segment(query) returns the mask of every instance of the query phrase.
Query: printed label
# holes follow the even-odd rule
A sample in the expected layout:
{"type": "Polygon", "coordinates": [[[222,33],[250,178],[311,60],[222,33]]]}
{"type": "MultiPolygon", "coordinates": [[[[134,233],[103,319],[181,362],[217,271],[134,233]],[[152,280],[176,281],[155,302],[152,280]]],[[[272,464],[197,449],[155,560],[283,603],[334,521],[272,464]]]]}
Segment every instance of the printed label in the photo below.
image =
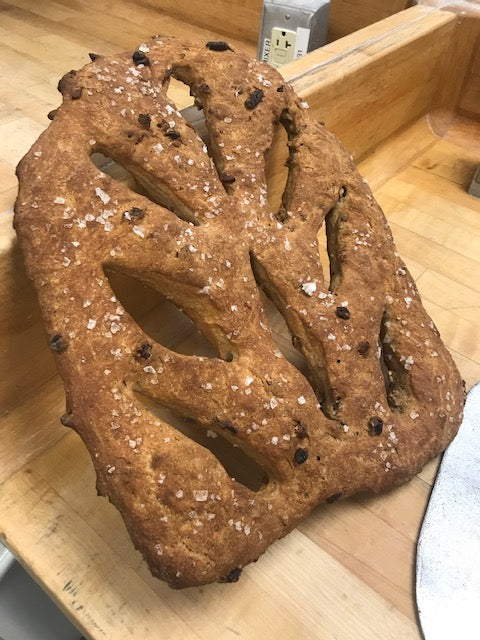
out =
{"type": "Polygon", "coordinates": [[[262,61],[268,62],[269,60],[270,50],[271,46],[271,42],[270,38],[264,38],[263,47],[262,61]]]}
{"type": "Polygon", "coordinates": [[[310,37],[310,29],[301,27],[297,27],[297,31],[294,58],[296,59],[304,55],[308,52],[308,48],[310,37]]]}

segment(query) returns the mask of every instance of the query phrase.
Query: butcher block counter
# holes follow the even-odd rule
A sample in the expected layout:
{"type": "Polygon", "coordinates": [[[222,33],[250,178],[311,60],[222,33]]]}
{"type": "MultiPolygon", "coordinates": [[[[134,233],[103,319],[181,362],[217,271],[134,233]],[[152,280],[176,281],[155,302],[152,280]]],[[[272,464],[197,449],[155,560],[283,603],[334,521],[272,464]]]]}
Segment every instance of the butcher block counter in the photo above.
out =
{"type": "MultiPolygon", "coordinates": [[[[256,563],[247,567],[238,582],[176,591],[153,577],[131,543],[119,514],[104,498],[97,497],[92,463],[79,437],[58,422],[65,405],[63,389],[48,347],[34,291],[26,276],[12,224],[12,209],[16,193],[15,165],[49,123],[45,115],[60,104],[55,85],[63,74],[88,62],[88,51],[104,54],[133,49],[152,33],[167,33],[206,40],[225,39],[224,33],[187,23],[168,1],[169,14],[161,14],[149,3],[118,2],[0,0],[0,368],[0,537],[87,638],[98,639],[316,639],[388,640],[421,638],[416,616],[414,580],[415,543],[438,463],[435,459],[407,485],[381,496],[364,495],[318,508],[287,537],[273,545],[256,563]]],[[[480,377],[480,200],[466,193],[480,158],[480,17],[477,3],[451,1],[444,10],[426,3],[400,12],[335,41],[282,69],[283,74],[310,105],[310,112],[336,133],[351,152],[389,220],[398,249],[416,281],[426,307],[470,388],[480,377]]],[[[151,292],[131,291],[128,282],[119,283],[136,318],[161,325],[166,346],[187,351],[199,337],[183,318],[181,322],[151,292]]],[[[285,182],[285,143],[279,140],[269,157],[269,188],[274,199],[285,182]]],[[[283,352],[293,350],[280,319],[272,312],[270,321],[283,352]]],[[[230,44],[255,55],[255,43],[239,29],[239,39],[229,37],[230,44]]],[[[186,88],[176,84],[169,93],[181,109],[191,101],[186,88]]]]}

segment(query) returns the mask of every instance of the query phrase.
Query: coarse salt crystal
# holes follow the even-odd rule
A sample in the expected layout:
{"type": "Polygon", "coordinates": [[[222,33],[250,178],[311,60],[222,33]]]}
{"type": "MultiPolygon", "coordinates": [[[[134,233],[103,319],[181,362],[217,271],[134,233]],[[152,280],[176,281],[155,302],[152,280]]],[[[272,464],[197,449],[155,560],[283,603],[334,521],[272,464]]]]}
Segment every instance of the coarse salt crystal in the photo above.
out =
{"type": "Polygon", "coordinates": [[[208,498],[208,490],[204,489],[200,490],[195,490],[193,491],[194,497],[196,501],[201,502],[206,501],[208,498]]]}
{"type": "Polygon", "coordinates": [[[111,199],[109,195],[99,187],[95,187],[95,194],[100,198],[103,203],[104,204],[108,204],[108,203],[111,199]]]}
{"type": "Polygon", "coordinates": [[[302,289],[308,296],[312,296],[315,292],[317,288],[317,286],[315,282],[306,282],[302,284],[302,289]]]}
{"type": "Polygon", "coordinates": [[[301,396],[297,398],[297,401],[299,405],[304,405],[306,402],[306,400],[302,394],[301,396]]]}
{"type": "Polygon", "coordinates": [[[274,397],[272,397],[269,402],[269,405],[271,409],[275,409],[278,405],[278,402],[276,398],[274,397]]]}
{"type": "Polygon", "coordinates": [[[110,328],[111,333],[114,334],[120,331],[121,327],[120,325],[114,322],[112,322],[110,328]]]}
{"type": "Polygon", "coordinates": [[[65,199],[62,197],[57,197],[52,201],[56,204],[65,204],[65,199]]]}
{"type": "Polygon", "coordinates": [[[179,489],[181,490],[178,490],[175,494],[178,499],[182,498],[184,494],[183,490],[179,489]]]}
{"type": "Polygon", "coordinates": [[[155,374],[156,372],[155,368],[153,366],[149,365],[148,365],[143,368],[144,372],[149,373],[155,374]]]}
{"type": "Polygon", "coordinates": [[[87,325],[87,329],[89,329],[90,330],[95,328],[96,324],[96,320],[90,318],[88,321],[87,325]]]}

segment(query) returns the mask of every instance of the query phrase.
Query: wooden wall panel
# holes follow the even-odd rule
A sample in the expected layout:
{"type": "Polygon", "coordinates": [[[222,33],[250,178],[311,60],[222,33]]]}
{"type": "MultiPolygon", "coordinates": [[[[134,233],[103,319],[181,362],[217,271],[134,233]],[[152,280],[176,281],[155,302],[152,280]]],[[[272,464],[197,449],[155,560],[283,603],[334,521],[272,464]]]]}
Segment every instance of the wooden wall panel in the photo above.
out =
{"type": "MultiPolygon", "coordinates": [[[[199,26],[211,28],[215,26],[218,31],[253,43],[257,43],[262,9],[262,0],[210,0],[206,2],[202,0],[190,0],[182,3],[177,0],[140,0],[141,5],[156,9],[199,26]]],[[[410,0],[331,0],[328,41],[335,40],[405,9],[412,4],[410,0]]]]}
{"type": "Polygon", "coordinates": [[[139,4],[147,7],[156,9],[192,24],[216,30],[227,35],[232,35],[239,39],[252,43],[256,43],[258,39],[262,6],[262,0],[207,0],[191,0],[184,2],[177,0],[139,0],[139,4]]]}
{"type": "Polygon", "coordinates": [[[335,40],[390,16],[407,8],[412,3],[407,0],[359,0],[355,2],[351,0],[331,0],[328,40],[331,41],[335,40]]]}
{"type": "Polygon", "coordinates": [[[363,157],[391,134],[431,109],[435,102],[440,78],[438,68],[444,56],[456,23],[454,14],[447,12],[432,12],[427,8],[416,7],[386,19],[383,24],[392,27],[380,33],[372,26],[325,47],[285,67],[284,72],[297,91],[307,99],[314,114],[338,135],[357,160],[363,157]],[[369,122],[368,127],[358,125],[363,122],[369,122]],[[344,78],[342,83],[337,82],[340,75],[344,78]],[[343,51],[337,50],[341,43],[343,51]]]}

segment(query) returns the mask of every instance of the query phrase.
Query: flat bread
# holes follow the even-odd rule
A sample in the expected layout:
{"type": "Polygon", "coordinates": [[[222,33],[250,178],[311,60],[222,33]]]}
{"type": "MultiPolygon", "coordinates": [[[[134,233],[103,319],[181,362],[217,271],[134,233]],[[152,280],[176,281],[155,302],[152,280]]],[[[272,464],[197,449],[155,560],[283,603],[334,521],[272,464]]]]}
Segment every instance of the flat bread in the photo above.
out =
{"type": "Polygon", "coordinates": [[[348,152],[328,130],[309,116],[308,107],[274,69],[220,42],[192,43],[161,36],[145,42],[135,51],[108,57],[91,56],[93,61],[82,69],[68,73],[59,84],[64,100],[49,126],[18,166],[20,188],[15,210],[15,224],[29,274],[37,290],[48,334],[66,390],[67,410],[62,423],[76,430],[89,450],[96,471],[98,491],[119,508],[135,546],[142,552],[153,574],[176,588],[238,579],[242,568],[297,525],[315,506],[363,491],[381,492],[407,481],[452,440],[461,421],[464,393],[459,373],[423,307],[415,284],[396,251],[388,223],[348,152]],[[108,270],[123,272],[156,290],[184,311],[216,349],[217,358],[180,354],[151,339],[130,316],[109,285],[108,270]],[[151,410],[146,399],[191,422],[192,429],[229,441],[260,467],[264,476],[255,491],[230,475],[218,457],[151,410]],[[288,177],[280,208],[274,211],[268,201],[264,158],[278,125],[288,132],[288,177]],[[258,290],[263,289],[287,322],[295,347],[309,363],[308,378],[288,362],[275,343],[258,290]],[[203,109],[209,136],[208,148],[166,95],[171,76],[189,85],[198,107],[203,109]],[[102,153],[126,167],[149,196],[138,194],[97,168],[90,159],[94,152],[102,153]],[[325,225],[331,274],[323,274],[317,237],[325,225]]]}

